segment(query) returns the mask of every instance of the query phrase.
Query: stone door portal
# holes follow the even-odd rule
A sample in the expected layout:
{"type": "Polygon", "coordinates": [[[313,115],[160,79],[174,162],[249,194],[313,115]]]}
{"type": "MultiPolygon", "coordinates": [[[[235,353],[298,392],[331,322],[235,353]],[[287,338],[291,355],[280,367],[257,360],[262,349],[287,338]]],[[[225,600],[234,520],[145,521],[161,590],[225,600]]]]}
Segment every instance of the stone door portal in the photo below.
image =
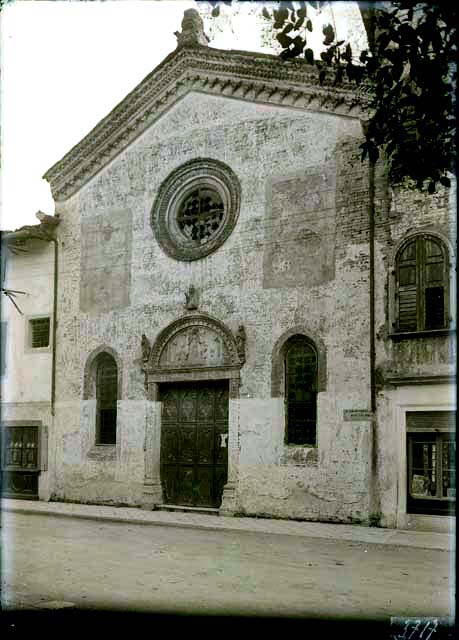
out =
{"type": "Polygon", "coordinates": [[[160,385],[160,399],[162,403],[161,428],[161,456],[160,460],[161,478],[164,494],[164,502],[168,504],[197,507],[220,507],[222,498],[223,488],[227,481],[228,455],[228,381],[220,381],[160,385]]]}

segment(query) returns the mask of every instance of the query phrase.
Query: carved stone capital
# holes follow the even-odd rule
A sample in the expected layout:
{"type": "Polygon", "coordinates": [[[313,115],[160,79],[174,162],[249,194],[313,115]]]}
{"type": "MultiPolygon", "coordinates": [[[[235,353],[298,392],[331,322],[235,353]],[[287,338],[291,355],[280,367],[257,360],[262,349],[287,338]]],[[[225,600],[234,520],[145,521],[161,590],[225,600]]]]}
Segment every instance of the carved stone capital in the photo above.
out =
{"type": "Polygon", "coordinates": [[[231,399],[235,399],[239,398],[240,380],[239,376],[236,378],[231,378],[229,382],[229,396],[231,399]]]}
{"type": "Polygon", "coordinates": [[[149,381],[147,372],[145,372],[145,381],[146,395],[148,400],[154,402],[158,401],[159,394],[158,385],[157,383],[149,381]]]}

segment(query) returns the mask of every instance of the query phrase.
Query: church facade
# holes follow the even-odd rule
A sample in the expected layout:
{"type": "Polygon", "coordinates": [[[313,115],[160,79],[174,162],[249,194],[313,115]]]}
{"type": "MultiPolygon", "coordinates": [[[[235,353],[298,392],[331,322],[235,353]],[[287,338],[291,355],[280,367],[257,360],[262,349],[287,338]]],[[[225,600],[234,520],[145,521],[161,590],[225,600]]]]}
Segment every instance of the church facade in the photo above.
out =
{"type": "Polygon", "coordinates": [[[54,460],[47,498],[88,503],[213,510],[220,513],[397,526],[449,527],[455,503],[454,485],[454,237],[451,196],[447,191],[431,196],[390,189],[382,168],[360,161],[362,126],[368,104],[368,94],[326,80],[321,86],[314,68],[301,61],[284,62],[270,55],[211,49],[196,13],[186,12],[177,48],[134,90],[46,175],[56,203],[59,279],[55,357],[56,381],[53,423],[49,430],[49,460],[54,460]]]}

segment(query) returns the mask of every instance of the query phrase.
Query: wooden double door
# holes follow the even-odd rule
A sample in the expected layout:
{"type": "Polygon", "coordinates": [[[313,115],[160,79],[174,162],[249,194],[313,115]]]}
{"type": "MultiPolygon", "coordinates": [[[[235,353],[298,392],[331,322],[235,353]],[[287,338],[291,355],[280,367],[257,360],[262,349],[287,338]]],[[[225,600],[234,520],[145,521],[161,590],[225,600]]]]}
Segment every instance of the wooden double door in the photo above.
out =
{"type": "Polygon", "coordinates": [[[221,503],[223,488],[227,481],[228,453],[228,381],[214,382],[160,385],[160,398],[162,403],[161,450],[161,477],[165,503],[170,504],[197,507],[219,507],[221,503]]]}

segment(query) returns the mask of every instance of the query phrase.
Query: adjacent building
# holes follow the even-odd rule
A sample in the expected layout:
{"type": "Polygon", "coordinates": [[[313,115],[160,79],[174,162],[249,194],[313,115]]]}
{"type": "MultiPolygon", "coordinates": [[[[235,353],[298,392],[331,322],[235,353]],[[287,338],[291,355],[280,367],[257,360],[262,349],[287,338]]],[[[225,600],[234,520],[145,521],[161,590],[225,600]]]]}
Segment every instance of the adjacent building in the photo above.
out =
{"type": "Polygon", "coordinates": [[[57,280],[56,261],[57,243],[54,236],[59,219],[38,212],[40,224],[23,227],[13,232],[2,232],[1,254],[2,258],[2,280],[1,357],[1,454],[2,492],[5,497],[48,500],[50,495],[50,481],[48,469],[48,439],[53,417],[53,392],[56,372],[53,367],[55,302],[57,280]]]}

